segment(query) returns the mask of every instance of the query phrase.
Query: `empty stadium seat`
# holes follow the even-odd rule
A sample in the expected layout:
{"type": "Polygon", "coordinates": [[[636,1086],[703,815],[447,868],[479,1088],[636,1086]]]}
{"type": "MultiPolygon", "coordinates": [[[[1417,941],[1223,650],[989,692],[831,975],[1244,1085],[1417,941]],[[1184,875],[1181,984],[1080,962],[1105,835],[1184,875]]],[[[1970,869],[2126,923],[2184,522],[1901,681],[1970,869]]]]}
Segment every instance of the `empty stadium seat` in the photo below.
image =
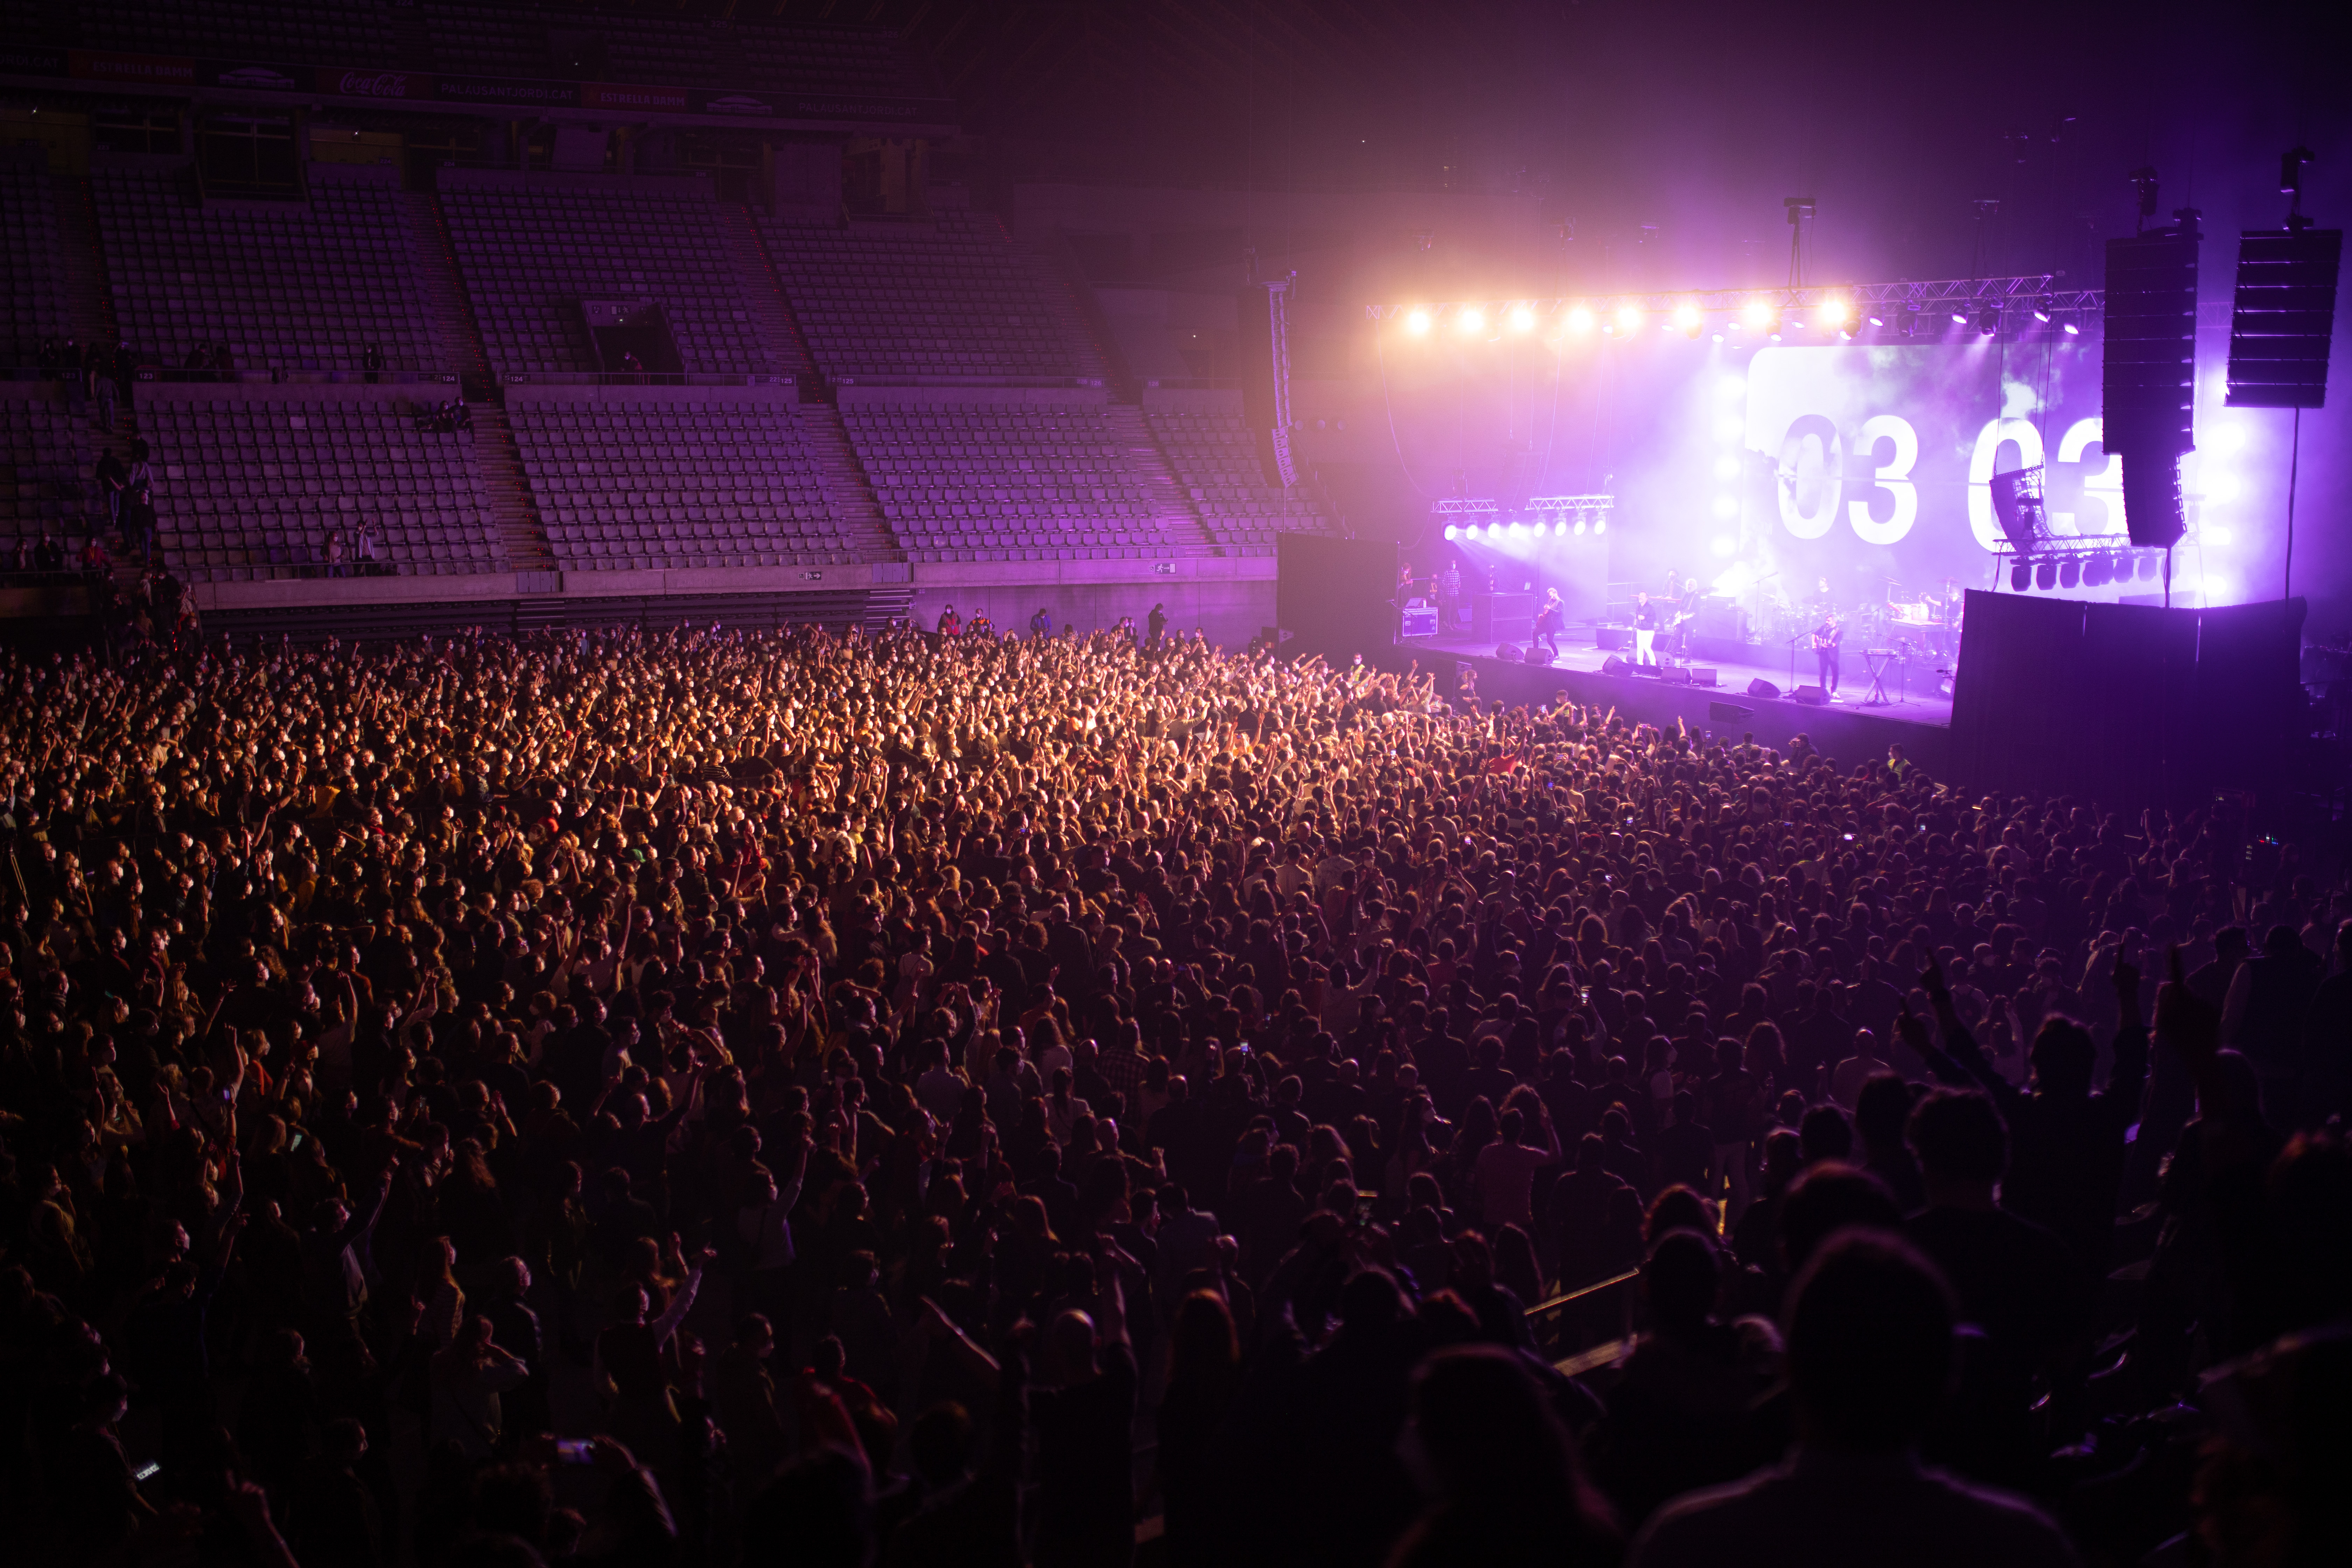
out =
{"type": "Polygon", "coordinates": [[[488,508],[471,434],[419,432],[410,404],[387,398],[319,397],[220,398],[166,391],[142,400],[139,426],[152,447],[159,532],[167,563],[193,580],[241,581],[315,570],[327,563],[329,532],[341,530],[351,558],[358,528],[368,527],[385,568],[400,575],[449,575],[507,570],[508,561],[488,508]]]}
{"type": "Polygon", "coordinates": [[[1276,532],[1329,532],[1329,521],[1307,500],[1286,496],[1281,487],[1268,485],[1255,437],[1238,411],[1184,412],[1153,408],[1147,414],[1151,429],[1213,542],[1230,553],[1271,554],[1276,532]]]}
{"type": "Polygon", "coordinates": [[[61,539],[68,531],[82,531],[89,515],[101,509],[89,478],[100,447],[86,419],[74,418],[62,400],[35,385],[0,399],[0,555],[12,559],[18,539],[37,540],[44,532],[61,539]]]}
{"type": "Polygon", "coordinates": [[[869,479],[886,521],[916,561],[1137,558],[1171,553],[1178,548],[1154,517],[1148,485],[1115,438],[1104,406],[1012,403],[898,404],[845,402],[841,410],[845,429],[869,479]]]}
{"type": "Polygon", "coordinates": [[[1074,357],[1023,258],[992,230],[994,221],[952,211],[940,215],[935,230],[847,231],[808,224],[763,223],[770,251],[816,363],[828,376],[981,382],[1073,377],[1074,357]]]}
{"type": "Polygon", "coordinates": [[[840,523],[784,397],[632,398],[608,394],[594,399],[515,399],[509,411],[525,474],[559,566],[567,572],[811,564],[846,548],[840,523]]]}
{"type": "Polygon", "coordinates": [[[576,305],[581,299],[655,300],[661,302],[687,372],[764,374],[770,371],[721,236],[717,207],[704,195],[653,189],[615,179],[609,190],[560,184],[512,188],[457,186],[441,195],[453,244],[492,367],[499,374],[594,370],[576,305]]]}
{"type": "Polygon", "coordinates": [[[53,205],[52,181],[42,163],[0,162],[0,337],[6,338],[11,367],[32,365],[42,339],[68,336],[69,327],[64,283],[66,276],[53,205]]]}
{"type": "Polygon", "coordinates": [[[382,345],[389,370],[437,370],[437,353],[394,191],[373,184],[320,183],[308,203],[219,202],[191,208],[170,172],[108,167],[93,173],[92,184],[120,329],[135,349],[163,363],[178,364],[192,345],[227,342],[239,369],[359,369],[369,343],[382,345]]]}

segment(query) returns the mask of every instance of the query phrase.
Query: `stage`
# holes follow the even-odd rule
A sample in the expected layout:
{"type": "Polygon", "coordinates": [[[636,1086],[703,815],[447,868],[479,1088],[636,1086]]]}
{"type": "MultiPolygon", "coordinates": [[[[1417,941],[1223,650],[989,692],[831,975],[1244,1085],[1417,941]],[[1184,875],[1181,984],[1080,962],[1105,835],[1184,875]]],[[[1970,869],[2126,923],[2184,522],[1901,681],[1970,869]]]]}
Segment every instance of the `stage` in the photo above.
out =
{"type": "MultiPolygon", "coordinates": [[[[1845,650],[1837,700],[1821,706],[1794,700],[1785,652],[1779,664],[1692,659],[1696,670],[1715,669],[1718,684],[1710,688],[1664,675],[1634,674],[1629,658],[1621,674],[1603,672],[1612,651],[1600,647],[1591,629],[1578,628],[1563,636],[1558,662],[1534,665],[1495,658],[1496,645],[1460,637],[1417,637],[1398,642],[1391,653],[1400,667],[1411,660],[1438,671],[1440,692],[1454,695],[1456,668],[1465,663],[1475,668],[1480,700],[1518,704],[1543,700],[1563,689],[1578,704],[1614,709],[1630,720],[1671,728],[1678,718],[1689,730],[1736,742],[1751,735],[1758,743],[1779,748],[1799,732],[1845,768],[1885,757],[1889,745],[1902,744],[1907,757],[1937,776],[1949,759],[1951,699],[1937,693],[1938,658],[1917,658],[1885,668],[1885,703],[1867,702],[1872,680],[1858,650],[1845,650]],[[1781,695],[1768,698],[1749,694],[1750,683],[1761,679],[1781,695]]],[[[1809,686],[1818,673],[1814,657],[1804,652],[1797,674],[1809,686]]],[[[1751,660],[1768,650],[1753,645],[1743,650],[1751,660]]]]}

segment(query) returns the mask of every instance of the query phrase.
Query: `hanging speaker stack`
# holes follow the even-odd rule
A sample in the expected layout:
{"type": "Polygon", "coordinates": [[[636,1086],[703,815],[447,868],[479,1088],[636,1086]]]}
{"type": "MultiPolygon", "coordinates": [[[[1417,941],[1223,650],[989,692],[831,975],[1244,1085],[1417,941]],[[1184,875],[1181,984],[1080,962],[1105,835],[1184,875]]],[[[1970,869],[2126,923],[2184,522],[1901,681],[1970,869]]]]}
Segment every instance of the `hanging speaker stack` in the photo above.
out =
{"type": "Polygon", "coordinates": [[[2280,190],[2293,198],[2285,229],[2242,233],[2232,314],[2227,401],[2230,407],[2318,408],[2324,405],[2343,237],[2341,229],[2315,229],[2301,213],[2303,167],[2313,154],[2299,146],[2283,155],[2280,190]]]}
{"type": "MultiPolygon", "coordinates": [[[[2169,549],[2184,533],[2179,479],[2179,458],[2191,448],[2196,296],[2200,235],[2194,209],[2181,209],[2175,226],[2107,242],[2103,373],[2103,446],[2121,459],[2126,520],[2132,544],[2169,549]]],[[[2144,170],[2142,214],[2154,210],[2154,174],[2144,170]]]]}

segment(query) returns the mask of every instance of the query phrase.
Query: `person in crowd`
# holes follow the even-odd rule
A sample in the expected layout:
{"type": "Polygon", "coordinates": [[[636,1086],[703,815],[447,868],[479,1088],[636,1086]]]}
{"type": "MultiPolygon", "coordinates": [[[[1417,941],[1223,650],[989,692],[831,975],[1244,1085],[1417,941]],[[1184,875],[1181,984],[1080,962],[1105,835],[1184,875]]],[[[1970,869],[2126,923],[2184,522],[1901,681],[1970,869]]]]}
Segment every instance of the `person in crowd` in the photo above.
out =
{"type": "Polygon", "coordinates": [[[840,1561],[1123,1563],[1144,1542],[1184,1563],[1612,1559],[1626,1530],[1638,1560],[2055,1561],[2137,1561],[2192,1530],[2224,1561],[2261,1518],[2327,1541],[2325,1433],[2225,1401],[2333,1364],[2305,1352],[2352,1310],[2352,1155],[2322,1114],[2345,1081],[2346,868],[2326,841],[2287,845],[2234,800],[2130,818],[2084,800],[1976,791],[1886,760],[1647,725],[1571,703],[1457,709],[1430,674],[1219,653],[1195,632],[1144,655],[1118,632],[1027,638],[647,628],[302,646],[205,638],[177,581],[149,574],[115,656],[0,650],[0,1490],[35,1560],[282,1549],[300,1564],[576,1552],[583,1528],[611,1562],[744,1563],[836,1547],[840,1561]],[[2215,934],[2247,921],[2301,948],[2244,983],[2215,934]],[[2169,1122],[2138,1111],[2150,1052],[2179,1102],[2169,1122]],[[2146,953],[2179,953],[2147,1018],[2146,953]],[[2132,1148],[2165,1141],[2135,1196],[2132,1148]]]}

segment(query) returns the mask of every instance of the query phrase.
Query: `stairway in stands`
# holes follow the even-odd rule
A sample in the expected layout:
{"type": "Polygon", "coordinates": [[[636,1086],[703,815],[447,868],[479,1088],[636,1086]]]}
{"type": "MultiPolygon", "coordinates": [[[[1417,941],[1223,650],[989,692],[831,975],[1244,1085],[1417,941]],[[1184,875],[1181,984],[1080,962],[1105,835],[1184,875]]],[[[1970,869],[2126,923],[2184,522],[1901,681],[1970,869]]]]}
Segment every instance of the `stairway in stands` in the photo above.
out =
{"type": "Polygon", "coordinates": [[[1114,401],[1106,411],[1115,437],[1131,466],[1143,476],[1151,492],[1154,518],[1160,529],[1185,554],[1211,553],[1214,542],[1146,422],[1141,408],[1114,401]]]}
{"type": "MultiPolygon", "coordinates": [[[[52,199],[65,268],[68,329],[77,342],[99,342],[110,346],[121,342],[90,184],[85,177],[59,174],[52,176],[52,199]]],[[[115,427],[104,433],[105,442],[127,466],[140,431],[134,404],[140,395],[135,383],[131,396],[119,402],[115,427]]],[[[126,591],[134,585],[142,570],[135,557],[123,553],[115,560],[115,581],[126,591]]],[[[84,495],[98,504],[94,471],[97,451],[91,450],[92,470],[80,474],[84,495]]],[[[146,345],[152,357],[155,346],[146,345]]]]}
{"type": "Polygon", "coordinates": [[[441,368],[458,375],[467,402],[488,401],[499,394],[464,286],[436,195],[404,191],[398,198],[407,223],[415,268],[427,305],[441,368]]]}
{"type": "Polygon", "coordinates": [[[853,559],[901,561],[904,555],[880,512],[869,481],[846,435],[838,411],[790,309],[766,245],[749,206],[735,204],[722,208],[721,231],[751,314],[751,324],[769,363],[794,379],[798,394],[794,419],[819,468],[827,494],[844,527],[853,559]]]}
{"type": "Polygon", "coordinates": [[[887,630],[893,620],[905,621],[911,616],[914,590],[911,585],[877,584],[868,590],[862,623],[863,628],[871,634],[887,630]]]}
{"type": "MultiPolygon", "coordinates": [[[[456,374],[475,417],[474,448],[492,514],[509,563],[518,572],[556,571],[555,560],[521,468],[519,449],[458,268],[437,196],[429,193],[404,193],[398,197],[407,221],[415,270],[430,317],[438,362],[446,373],[456,374]]],[[[439,399],[446,389],[425,388],[423,395],[439,399]]]]}
{"type": "Polygon", "coordinates": [[[541,521],[538,513],[520,462],[519,449],[503,405],[492,401],[470,402],[475,416],[474,448],[493,519],[511,568],[518,572],[551,572],[558,569],[541,521]]]}
{"type": "Polygon", "coordinates": [[[824,392],[808,351],[793,319],[779,279],[749,206],[740,204],[722,205],[720,226],[725,247],[751,312],[751,323],[761,351],[776,373],[793,376],[803,402],[821,400],[824,392]]]}

